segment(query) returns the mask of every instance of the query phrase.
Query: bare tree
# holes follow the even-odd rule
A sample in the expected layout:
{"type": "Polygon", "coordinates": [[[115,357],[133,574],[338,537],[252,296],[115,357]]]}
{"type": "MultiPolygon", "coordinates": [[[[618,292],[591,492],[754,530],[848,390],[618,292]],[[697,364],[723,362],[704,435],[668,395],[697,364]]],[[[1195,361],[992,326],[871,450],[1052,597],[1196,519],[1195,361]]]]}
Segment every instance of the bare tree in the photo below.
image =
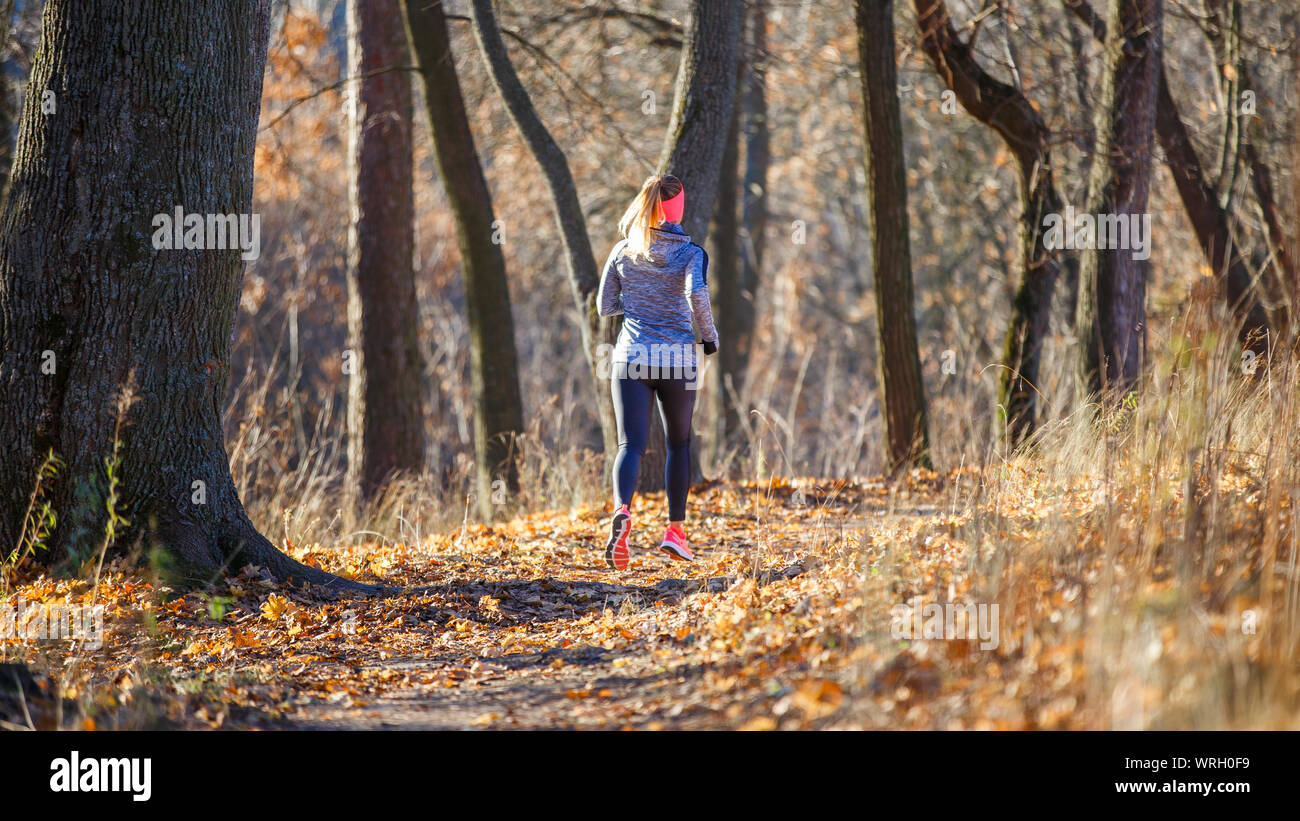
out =
{"type": "MultiPolygon", "coordinates": [[[[1204,0],[1207,16],[1202,27],[1216,55],[1221,94],[1225,101],[1220,128],[1218,177],[1216,183],[1219,205],[1227,214],[1232,212],[1233,187],[1244,166],[1249,173],[1257,209],[1266,229],[1265,235],[1269,259],[1255,266],[1272,272],[1271,288],[1285,309],[1274,312],[1275,326],[1286,327],[1292,323],[1297,306],[1297,269],[1286,240],[1269,170],[1256,149],[1250,126],[1253,119],[1245,114],[1243,100],[1254,93],[1250,67],[1245,54],[1242,29],[1242,8],[1239,0],[1204,0]]],[[[1261,353],[1262,341],[1252,345],[1261,353]]]]}
{"type": "Polygon", "coordinates": [[[676,80],[675,98],[659,164],[660,172],[675,175],[687,186],[688,207],[682,226],[698,244],[706,240],[717,194],[734,106],[740,33],[743,14],[743,0],[691,0],[687,28],[676,80]]]}
{"type": "Polygon", "coordinates": [[[356,78],[347,95],[349,193],[351,206],[347,267],[349,346],[352,359],[348,398],[348,486],[370,499],[395,474],[422,470],[424,453],[423,377],[418,338],[419,323],[413,267],[414,224],[411,86],[408,51],[398,0],[348,0],[349,76],[356,78]]]}
{"type": "Polygon", "coordinates": [[[892,470],[910,464],[929,464],[928,426],[916,334],[910,254],[904,152],[898,99],[892,0],[854,0],[866,140],[874,273],[879,380],[887,443],[887,459],[892,470]]]}
{"type": "Polygon", "coordinates": [[[456,224],[469,315],[471,375],[475,420],[475,443],[478,509],[485,520],[493,517],[493,482],[500,477],[511,492],[518,489],[518,474],[513,452],[516,437],[522,430],[522,410],[510,294],[505,261],[500,244],[494,240],[495,220],[491,197],[471,132],[455,66],[445,14],[441,3],[428,4],[427,0],[402,0],[410,45],[424,84],[424,94],[436,160],[456,224]]]}
{"type": "Polygon", "coordinates": [[[767,179],[770,160],[770,138],[767,121],[766,82],[766,10],[764,0],[755,0],[747,5],[745,28],[747,33],[744,54],[738,65],[737,99],[724,157],[714,222],[712,279],[717,288],[717,320],[721,337],[728,341],[719,351],[718,384],[721,390],[717,399],[723,409],[722,430],[728,437],[744,428],[745,410],[739,405],[748,394],[748,369],[765,246],[764,237],[767,219],[767,179]]]}
{"type": "Polygon", "coordinates": [[[607,463],[612,460],[617,450],[617,432],[607,374],[602,372],[602,346],[613,343],[617,327],[610,319],[599,316],[596,301],[599,285],[599,275],[576,186],[565,154],[542,121],[527,91],[520,81],[504,44],[491,0],[472,0],[475,37],[494,84],[514,122],[542,170],[550,190],[557,230],[564,249],[569,283],[577,313],[584,351],[591,374],[607,463]]]}
{"type": "MultiPolygon", "coordinates": [[[[1266,354],[1269,320],[1266,311],[1252,292],[1252,276],[1232,237],[1228,214],[1219,205],[1215,189],[1209,183],[1189,133],[1170,90],[1162,63],[1159,71],[1155,130],[1163,156],[1204,257],[1218,281],[1225,302],[1233,311],[1239,322],[1239,337],[1243,345],[1261,355],[1266,354]]],[[[1093,10],[1086,0],[1064,0],[1066,6],[1089,27],[1096,39],[1106,41],[1108,25],[1093,10]]]]}
{"type": "MultiPolygon", "coordinates": [[[[1095,120],[1096,144],[1089,189],[1087,213],[1118,222],[1146,214],[1151,175],[1161,63],[1162,0],[1111,0],[1102,84],[1095,120]]],[[[1118,228],[1104,241],[1105,230],[1098,226],[1096,248],[1082,250],[1076,324],[1079,347],[1078,376],[1083,392],[1128,391],[1136,384],[1143,362],[1145,334],[1146,261],[1137,259],[1132,249],[1115,247],[1118,228]]]]}
{"type": "MultiPolygon", "coordinates": [[[[726,168],[727,153],[735,151],[736,123],[733,115],[739,62],[739,43],[744,8],[742,0],[692,0],[678,70],[673,108],[660,159],[660,172],[679,177],[687,189],[687,207],[682,226],[696,243],[704,244],[719,195],[720,181],[727,178],[729,189],[722,198],[731,198],[731,218],[723,221],[730,236],[717,238],[723,245],[723,265],[734,267],[737,232],[735,217],[735,154],[726,168]]],[[[650,437],[642,460],[637,486],[644,492],[664,489],[666,456],[662,420],[658,422],[659,433],[650,437]]],[[[692,449],[692,460],[698,465],[698,449],[692,449]]],[[[728,342],[724,337],[720,344],[725,351],[728,342]]]]}
{"type": "Polygon", "coordinates": [[[1062,210],[1062,200],[1055,186],[1050,149],[1051,132],[1040,114],[1021,89],[993,78],[980,66],[973,53],[971,42],[959,39],[944,0],[913,0],[922,47],[938,74],[967,112],[1002,136],[1017,165],[1021,205],[1020,236],[1021,277],[1012,305],[1012,314],[1005,339],[998,400],[1005,417],[1008,438],[1014,445],[1024,440],[1034,429],[1042,346],[1048,332],[1053,291],[1063,265],[1058,251],[1046,247],[1044,217],[1062,210]]]}

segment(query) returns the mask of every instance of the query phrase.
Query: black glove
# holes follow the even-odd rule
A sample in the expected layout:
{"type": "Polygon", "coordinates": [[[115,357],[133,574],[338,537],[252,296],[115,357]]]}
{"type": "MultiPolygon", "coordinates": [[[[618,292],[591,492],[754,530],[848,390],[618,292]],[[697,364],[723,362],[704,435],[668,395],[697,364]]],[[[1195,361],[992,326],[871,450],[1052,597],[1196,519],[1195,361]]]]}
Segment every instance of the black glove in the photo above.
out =
{"type": "Polygon", "coordinates": [[[705,340],[701,340],[705,356],[712,355],[717,352],[717,346],[716,342],[705,340]]]}

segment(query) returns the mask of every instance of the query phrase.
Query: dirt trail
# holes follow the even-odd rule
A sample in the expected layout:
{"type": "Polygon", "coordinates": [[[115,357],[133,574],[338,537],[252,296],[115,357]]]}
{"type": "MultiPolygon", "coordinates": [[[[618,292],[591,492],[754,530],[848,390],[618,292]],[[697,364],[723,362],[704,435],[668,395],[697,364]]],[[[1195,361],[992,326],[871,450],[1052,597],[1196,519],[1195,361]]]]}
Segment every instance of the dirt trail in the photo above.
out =
{"type": "MultiPolygon", "coordinates": [[[[730,723],[718,715],[717,705],[699,701],[700,678],[729,665],[678,663],[669,668],[656,656],[656,641],[628,641],[620,632],[612,647],[575,643],[563,638],[544,650],[495,654],[492,643],[479,655],[450,652],[431,657],[400,657],[364,660],[353,672],[362,679],[397,677],[398,684],[372,700],[342,704],[314,699],[285,715],[286,727],[327,729],[462,729],[485,726],[504,728],[606,728],[613,726],[647,727],[652,725],[706,727],[730,723]],[[423,685],[431,675],[444,679],[423,685]]],[[[656,602],[670,611],[689,597],[720,596],[739,581],[734,577],[662,579],[647,588],[604,583],[573,583],[547,578],[534,582],[482,585],[482,595],[498,599],[512,626],[578,618],[613,600],[643,604],[656,602]],[[515,609],[504,602],[537,601],[542,603],[515,609]],[[597,607],[574,607],[575,597],[597,607]]],[[[681,650],[695,639],[690,633],[681,640],[667,639],[681,650]]],[[[803,569],[795,564],[784,573],[793,579],[803,569]]]]}
{"type": "MultiPolygon", "coordinates": [[[[102,728],[148,726],[368,729],[531,728],[740,728],[856,726],[850,693],[862,688],[861,671],[891,661],[855,641],[863,619],[864,574],[873,530],[934,517],[940,482],[931,480],[892,496],[882,483],[717,484],[698,489],[691,498],[690,530],[696,563],[672,562],[653,549],[661,532],[649,526],[663,506],[662,495],[638,499],[633,561],[626,572],[608,570],[603,561],[604,512],[592,509],[542,513],[430,537],[419,544],[367,544],[347,549],[286,547],[296,558],[334,572],[403,588],[401,595],[367,599],[302,595],[248,569],[220,590],[169,598],[127,571],[110,570],[98,595],[108,603],[109,642],[84,662],[90,677],[80,685],[101,706],[89,714],[102,728]]],[[[40,578],[24,587],[30,598],[86,595],[72,584],[40,578]]]]}
{"type": "MultiPolygon", "coordinates": [[[[692,539],[698,558],[694,564],[674,563],[651,549],[660,533],[640,526],[634,534],[635,557],[629,570],[619,574],[604,567],[601,516],[593,510],[543,514],[434,540],[434,554],[396,556],[383,578],[408,586],[401,599],[331,605],[356,621],[342,653],[325,654],[317,641],[297,641],[292,652],[304,662],[285,671],[284,658],[274,668],[294,681],[294,689],[269,723],[264,714],[250,714],[247,720],[267,726],[362,729],[739,727],[768,721],[783,698],[786,714],[822,724],[843,712],[850,609],[817,613],[812,593],[845,568],[832,560],[856,547],[861,515],[872,492],[846,487],[828,491],[715,486],[694,495],[692,539]],[[746,642],[750,620],[770,623],[784,608],[760,601],[777,588],[805,595],[790,596],[790,627],[746,642]],[[791,696],[807,681],[801,710],[791,710],[791,696]]],[[[637,520],[649,520],[661,498],[641,499],[637,520]]]]}

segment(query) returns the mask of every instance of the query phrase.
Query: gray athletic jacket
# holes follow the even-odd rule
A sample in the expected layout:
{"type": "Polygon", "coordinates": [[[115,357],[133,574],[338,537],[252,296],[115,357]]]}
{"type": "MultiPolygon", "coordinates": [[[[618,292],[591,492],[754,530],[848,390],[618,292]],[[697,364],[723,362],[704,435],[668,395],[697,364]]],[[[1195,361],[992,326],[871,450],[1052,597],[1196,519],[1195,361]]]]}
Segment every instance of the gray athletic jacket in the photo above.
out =
{"type": "Polygon", "coordinates": [[[598,299],[599,312],[603,317],[623,313],[624,320],[612,361],[616,363],[645,362],[647,357],[671,349],[674,359],[690,367],[695,367],[695,335],[692,329],[692,316],[703,339],[717,344],[718,339],[711,310],[705,276],[706,255],[676,223],[666,223],[651,231],[647,258],[633,259],[624,253],[626,239],[615,245],[603,268],[598,299]]]}

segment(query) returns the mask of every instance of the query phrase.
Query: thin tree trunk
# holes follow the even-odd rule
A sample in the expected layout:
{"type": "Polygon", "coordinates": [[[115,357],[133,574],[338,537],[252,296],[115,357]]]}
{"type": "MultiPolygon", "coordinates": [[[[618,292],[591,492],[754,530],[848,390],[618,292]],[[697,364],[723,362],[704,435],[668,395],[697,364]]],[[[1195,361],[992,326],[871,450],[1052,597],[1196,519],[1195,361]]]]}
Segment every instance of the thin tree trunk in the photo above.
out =
{"type": "MultiPolygon", "coordinates": [[[[727,131],[727,141],[722,163],[712,229],[712,252],[710,256],[710,276],[717,315],[715,321],[721,339],[729,341],[720,348],[712,382],[718,413],[714,430],[719,441],[725,441],[727,436],[735,431],[733,395],[727,391],[730,384],[739,389],[738,374],[742,372],[746,360],[733,341],[743,333],[738,324],[743,320],[740,252],[740,149],[739,108],[737,106],[727,131]]],[[[745,67],[742,63],[738,71],[743,75],[745,67]]]]}
{"type": "Polygon", "coordinates": [[[1239,0],[1207,0],[1206,5],[1210,24],[1203,28],[1215,52],[1220,66],[1218,72],[1225,100],[1220,156],[1219,203],[1226,213],[1231,213],[1231,187],[1237,177],[1237,166],[1244,162],[1250,172],[1252,188],[1260,215],[1266,227],[1266,240],[1271,257],[1265,266],[1273,272],[1272,295],[1282,305],[1272,314],[1273,324],[1280,328],[1289,328],[1295,312],[1297,276],[1295,263],[1286,243],[1269,170],[1256,150],[1250,135],[1250,121],[1243,112],[1245,95],[1253,92],[1250,69],[1243,52],[1241,42],[1241,8],[1239,0]]]}
{"type": "Polygon", "coordinates": [[[348,402],[348,487],[371,499],[397,474],[420,472],[424,461],[423,372],[419,350],[419,321],[413,267],[414,227],[411,76],[406,69],[410,62],[398,0],[348,0],[349,76],[364,78],[349,84],[346,107],[348,118],[348,172],[351,209],[347,268],[349,345],[353,357],[348,402]]]}
{"type": "Polygon", "coordinates": [[[770,158],[770,137],[767,120],[766,80],[767,50],[766,29],[767,21],[765,0],[753,0],[747,16],[748,37],[747,54],[738,92],[738,116],[744,149],[738,277],[739,298],[734,306],[719,313],[730,314],[727,345],[719,354],[727,356],[719,362],[724,387],[730,386],[719,399],[724,400],[726,432],[729,436],[744,429],[747,409],[740,404],[749,396],[749,365],[755,327],[758,293],[762,275],[768,207],[767,193],[770,158]]]}
{"type": "MultiPolygon", "coordinates": [[[[1109,30],[1105,43],[1106,62],[1095,123],[1096,133],[1095,161],[1091,172],[1087,213],[1095,215],[1115,215],[1121,219],[1146,214],[1152,166],[1152,144],[1156,123],[1161,71],[1162,0],[1111,0],[1109,30]]],[[[1078,374],[1083,393],[1126,392],[1136,385],[1143,363],[1145,340],[1145,301],[1147,262],[1136,259],[1131,249],[1099,247],[1082,251],[1076,329],[1079,342],[1078,374]]]]}
{"type": "Polygon", "coordinates": [[[475,412],[475,447],[479,513],[485,520],[493,517],[493,482],[500,477],[511,494],[518,489],[518,473],[514,450],[517,435],[522,432],[522,408],[508,278],[501,246],[494,238],[496,223],[490,194],[469,124],[457,74],[442,3],[429,4],[427,0],[402,0],[409,39],[423,81],[430,128],[438,166],[456,224],[466,294],[471,343],[471,380],[475,412]]]}
{"type": "Polygon", "coordinates": [[[1242,84],[1243,60],[1240,37],[1240,7],[1237,0],[1207,0],[1206,7],[1216,31],[1211,38],[1218,63],[1217,77],[1223,102],[1223,114],[1220,125],[1218,171],[1216,183],[1219,207],[1231,214],[1233,197],[1243,152],[1243,128],[1240,108],[1242,84]]]}
{"type": "MultiPolygon", "coordinates": [[[[1269,252],[1273,255],[1275,275],[1275,288],[1281,304],[1274,313],[1273,325],[1290,334],[1293,339],[1300,329],[1296,327],[1296,318],[1300,310],[1300,273],[1290,249],[1276,197],[1269,168],[1259,155],[1252,141],[1247,140],[1244,147],[1246,161],[1251,171],[1251,182],[1261,217],[1266,227],[1269,252]]],[[[1251,348],[1261,347],[1257,341],[1251,348]]],[[[1262,338],[1264,334],[1256,334],[1256,338],[1262,338]]]]}
{"type": "MultiPolygon", "coordinates": [[[[1201,163],[1170,91],[1162,64],[1158,79],[1156,123],[1156,135],[1183,205],[1208,265],[1218,280],[1223,298],[1238,320],[1240,342],[1260,356],[1267,353],[1267,332],[1270,326],[1267,313],[1252,292],[1252,276],[1244,261],[1236,251],[1230,230],[1228,216],[1218,204],[1215,190],[1208,183],[1201,163]]],[[[1096,39],[1106,41],[1108,25],[1093,10],[1086,0],[1065,0],[1065,4],[1091,31],[1096,39]]]]}
{"type": "Polygon", "coordinates": [[[967,111],[1002,137],[1017,162],[1021,202],[1020,233],[1021,280],[1012,303],[1012,315],[1005,338],[1002,369],[999,382],[999,400],[1011,444],[1020,444],[1034,429],[1042,346],[1048,332],[1053,291],[1063,265],[1058,251],[1046,248],[1044,218],[1061,210],[1061,199],[1055,187],[1049,148],[1052,133],[1038,112],[1021,90],[997,80],[982,69],[968,44],[959,40],[944,0],[913,0],[922,47],[937,73],[967,111]]]}
{"type": "Polygon", "coordinates": [[[13,143],[11,136],[16,116],[15,83],[11,83],[8,76],[10,52],[8,46],[9,38],[14,28],[15,12],[13,0],[3,0],[0,4],[0,202],[8,185],[12,163],[13,143]]]}
{"type": "Polygon", "coordinates": [[[541,168],[550,191],[556,224],[565,253],[569,284],[580,321],[579,325],[584,351],[592,377],[607,466],[611,465],[617,450],[617,433],[609,382],[609,360],[617,331],[613,319],[599,316],[596,301],[599,285],[599,276],[578,194],[566,156],[542,122],[508,55],[490,0],[472,0],[475,37],[494,84],[514,122],[541,168]]]}
{"type": "Polygon", "coordinates": [[[867,147],[877,332],[877,351],[889,466],[891,470],[910,464],[929,465],[928,426],[916,335],[910,258],[905,161],[897,89],[892,0],[854,0],[867,147]]]}
{"type": "MultiPolygon", "coordinates": [[[[1300,174],[1293,171],[1291,191],[1292,214],[1290,243],[1283,242],[1291,251],[1293,259],[1300,256],[1300,219],[1295,215],[1300,209],[1300,174]]],[[[1300,113],[1293,115],[1291,149],[1289,153],[1293,169],[1300,168],[1300,113]]],[[[1293,281],[1291,292],[1294,296],[1292,311],[1300,314],[1300,278],[1293,281]]],[[[1293,320],[1290,330],[1289,346],[1295,346],[1300,339],[1300,321],[1293,320]]],[[[1300,49],[1295,49],[1294,54],[1294,76],[1300,77],[1300,49]]]]}
{"type": "Polygon", "coordinates": [[[40,464],[51,449],[66,465],[44,491],[59,514],[50,554],[75,562],[93,556],[104,542],[110,470],[117,479],[118,512],[132,523],[116,546],[138,543],[157,556],[164,575],[180,581],[205,580],[252,562],[285,579],[350,588],[364,587],[297,563],[274,548],[252,525],[237,495],[225,450],[221,418],[243,268],[240,249],[199,236],[204,249],[158,250],[165,223],[179,205],[185,214],[244,215],[251,229],[253,160],[268,35],[270,0],[205,0],[185,4],[132,0],[50,0],[29,87],[56,92],[58,116],[42,114],[40,93],[26,97],[15,154],[13,181],[0,226],[0,442],[0,545],[15,547],[40,464]],[[135,401],[120,429],[114,407],[125,385],[134,384],[135,401]]]}

